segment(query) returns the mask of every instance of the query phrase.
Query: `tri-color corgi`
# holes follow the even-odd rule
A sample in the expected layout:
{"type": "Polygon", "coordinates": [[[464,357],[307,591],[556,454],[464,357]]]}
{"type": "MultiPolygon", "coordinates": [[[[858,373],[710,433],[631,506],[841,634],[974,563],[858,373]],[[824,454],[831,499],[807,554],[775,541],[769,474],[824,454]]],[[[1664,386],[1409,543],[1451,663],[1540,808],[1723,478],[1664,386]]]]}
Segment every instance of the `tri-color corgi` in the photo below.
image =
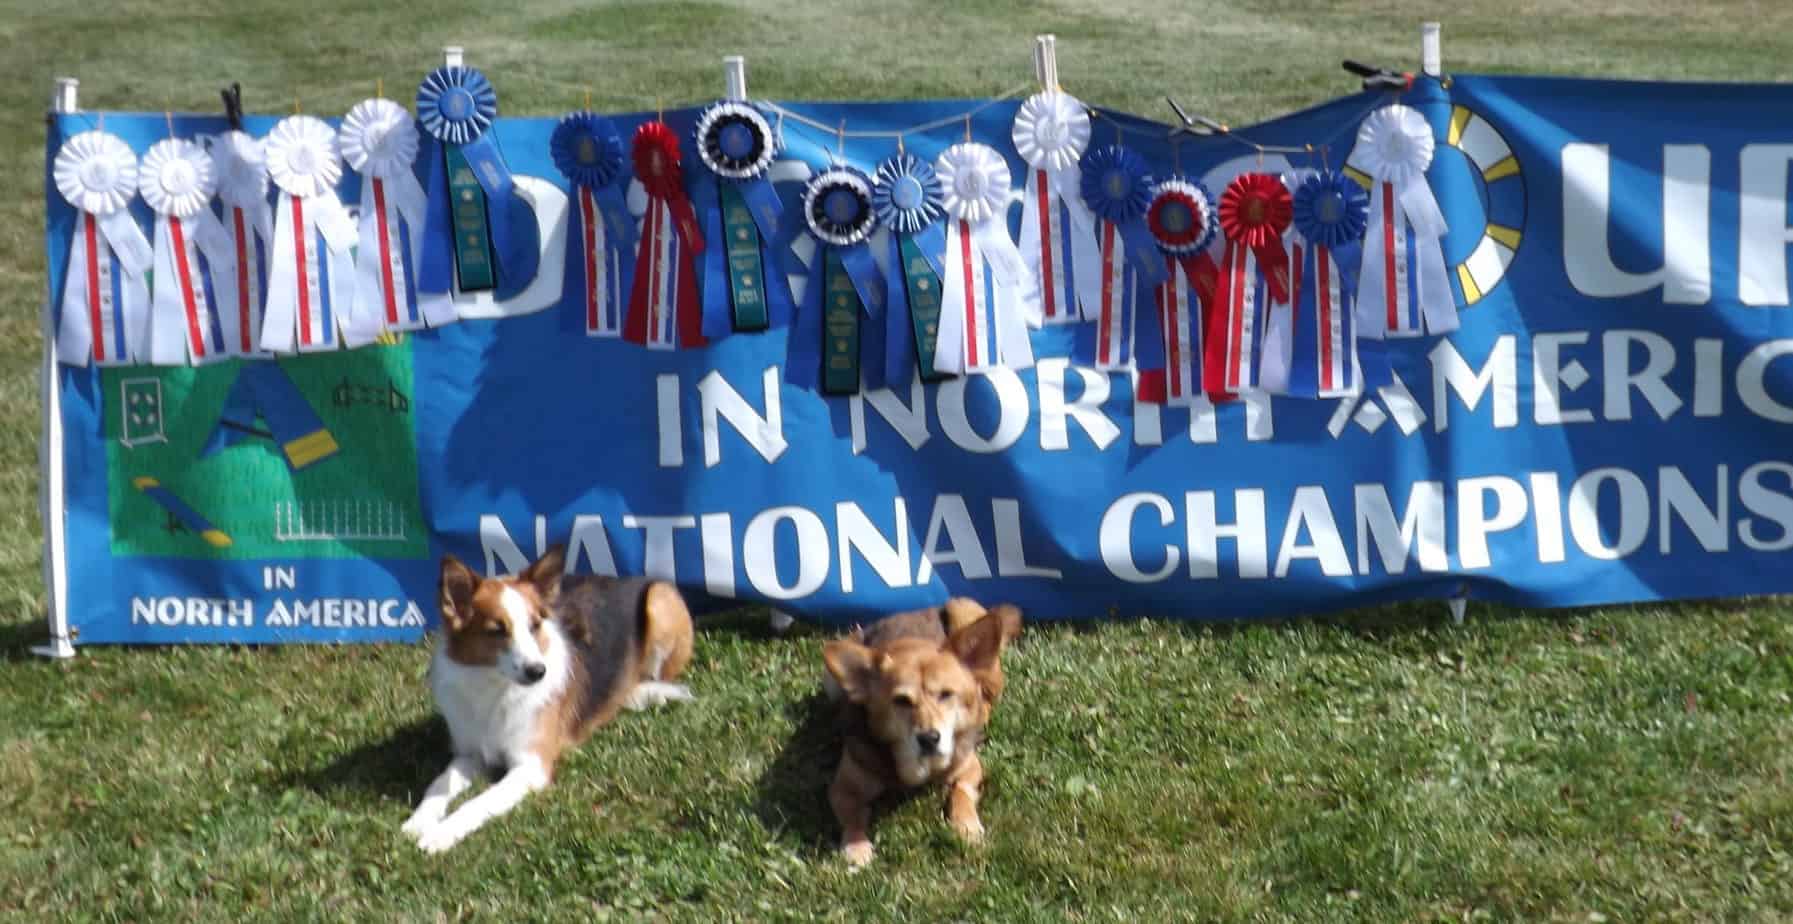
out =
{"type": "Polygon", "coordinates": [[[851,867],[864,866],[874,855],[868,832],[873,801],[888,791],[944,783],[948,788],[946,812],[955,832],[968,843],[980,843],[985,832],[977,810],[984,773],[978,751],[992,709],[1006,686],[999,661],[1003,646],[1021,633],[1021,611],[1002,604],[987,611],[972,599],[954,598],[944,606],[892,616],[824,645],[825,689],[839,700],[843,753],[827,797],[842,830],[841,852],[851,867]]]}
{"type": "Polygon", "coordinates": [[[430,667],[430,688],[451,735],[454,759],[430,786],[403,829],[427,853],[445,851],[552,780],[559,757],[621,711],[693,698],[687,687],[674,683],[692,656],[693,628],[688,608],[675,587],[659,580],[563,576],[564,550],[556,546],[514,578],[483,579],[452,555],[443,559],[440,578],[442,634],[430,667]],[[502,778],[449,814],[450,803],[491,770],[503,770],[502,778]]]}

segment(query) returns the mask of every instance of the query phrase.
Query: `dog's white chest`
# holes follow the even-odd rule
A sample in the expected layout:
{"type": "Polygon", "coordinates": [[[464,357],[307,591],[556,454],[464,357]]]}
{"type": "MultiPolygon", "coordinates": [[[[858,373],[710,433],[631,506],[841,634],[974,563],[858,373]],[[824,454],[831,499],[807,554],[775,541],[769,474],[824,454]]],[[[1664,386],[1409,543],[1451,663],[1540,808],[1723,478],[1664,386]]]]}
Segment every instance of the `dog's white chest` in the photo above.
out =
{"type": "Polygon", "coordinates": [[[548,675],[535,685],[523,686],[513,683],[491,668],[462,665],[438,651],[431,667],[431,684],[436,703],[448,726],[456,754],[476,756],[489,765],[512,765],[532,749],[537,739],[543,712],[555,703],[565,689],[566,669],[551,656],[548,675]]]}

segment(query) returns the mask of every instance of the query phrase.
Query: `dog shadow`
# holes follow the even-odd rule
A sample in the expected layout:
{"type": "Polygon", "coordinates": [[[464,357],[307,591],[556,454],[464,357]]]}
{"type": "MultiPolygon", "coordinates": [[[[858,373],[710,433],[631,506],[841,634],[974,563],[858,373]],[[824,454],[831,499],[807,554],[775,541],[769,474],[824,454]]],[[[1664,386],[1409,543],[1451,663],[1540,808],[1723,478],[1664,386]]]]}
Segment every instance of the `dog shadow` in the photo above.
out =
{"type": "Polygon", "coordinates": [[[338,756],[326,765],[305,769],[286,775],[283,781],[288,787],[301,788],[319,794],[346,793],[379,800],[415,803],[442,768],[444,755],[450,752],[451,745],[445,724],[432,716],[415,720],[379,740],[368,742],[338,756]]]}
{"type": "MultiPolygon", "coordinates": [[[[826,795],[840,762],[842,742],[838,724],[838,705],[819,690],[804,699],[785,705],[786,715],[794,721],[795,729],[757,781],[755,812],[764,827],[781,839],[807,849],[817,856],[832,854],[837,846],[840,832],[826,795]]],[[[874,820],[917,798],[921,791],[904,789],[881,796],[873,807],[874,820]]]]}

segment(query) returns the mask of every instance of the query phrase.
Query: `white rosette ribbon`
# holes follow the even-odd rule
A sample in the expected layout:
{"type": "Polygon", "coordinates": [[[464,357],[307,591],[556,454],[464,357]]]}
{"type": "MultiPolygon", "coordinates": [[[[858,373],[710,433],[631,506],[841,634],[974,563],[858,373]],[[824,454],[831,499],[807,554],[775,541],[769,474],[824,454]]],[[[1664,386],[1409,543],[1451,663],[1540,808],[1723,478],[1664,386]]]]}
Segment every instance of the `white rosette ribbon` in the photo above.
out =
{"type": "Polygon", "coordinates": [[[138,173],[140,195],[157,216],[154,233],[153,286],[150,333],[150,362],[159,365],[204,364],[224,357],[224,335],[214,316],[211,279],[233,277],[236,267],[228,236],[210,206],[217,187],[213,160],[197,142],[172,137],[153,144],[143,157],[138,173]]]}
{"type": "Polygon", "coordinates": [[[353,252],[358,230],[337,198],[336,187],[342,173],[335,132],[318,118],[295,114],[278,123],[264,142],[268,173],[279,193],[261,347],[276,352],[336,350],[340,339],[352,346],[372,342],[380,332],[373,312],[357,311],[353,252]]]}
{"type": "Polygon", "coordinates": [[[269,181],[263,142],[240,130],[230,130],[218,135],[211,148],[218,197],[223,207],[222,222],[237,272],[213,276],[216,309],[224,332],[225,352],[233,356],[265,356],[259,345],[273,236],[273,212],[268,202],[269,181]]]}
{"type": "Polygon", "coordinates": [[[1360,334],[1374,339],[1444,333],[1456,329],[1459,322],[1442,249],[1442,239],[1449,227],[1425,176],[1437,145],[1431,127],[1421,112],[1397,103],[1371,113],[1361,124],[1349,164],[1371,177],[1369,225],[1359,283],[1356,315],[1360,334]]]}
{"type": "Polygon", "coordinates": [[[1069,94],[1051,90],[1030,96],[1018,109],[1010,135],[1017,151],[1028,164],[1019,250],[1040,285],[1041,317],[1044,324],[1072,323],[1080,319],[1078,303],[1093,304],[1099,297],[1099,262],[1095,218],[1081,198],[1079,163],[1091,139],[1091,119],[1085,106],[1069,94]]]}
{"type": "Polygon", "coordinates": [[[344,118],[336,139],[345,163],[362,176],[357,255],[357,312],[370,313],[382,330],[415,330],[431,323],[455,320],[453,316],[428,318],[420,311],[415,289],[415,268],[420,262],[427,197],[413,170],[419,148],[419,135],[410,113],[398,103],[385,98],[370,98],[354,106],[344,118]]]}
{"type": "Polygon", "coordinates": [[[1028,267],[1009,236],[1006,217],[1011,196],[1010,172],[1004,158],[989,145],[962,143],[951,146],[937,158],[934,168],[943,192],[943,205],[947,215],[942,307],[934,362],[936,371],[954,374],[981,372],[997,366],[1025,369],[1034,363],[1027,327],[1038,320],[1038,303],[1028,267]]]}
{"type": "Polygon", "coordinates": [[[91,130],[71,136],[58,150],[51,169],[57,190],[78,213],[72,230],[56,345],[59,362],[74,365],[125,365],[148,357],[150,304],[146,276],[153,264],[153,249],[127,208],[138,188],[138,158],[128,145],[113,134],[91,130]]]}

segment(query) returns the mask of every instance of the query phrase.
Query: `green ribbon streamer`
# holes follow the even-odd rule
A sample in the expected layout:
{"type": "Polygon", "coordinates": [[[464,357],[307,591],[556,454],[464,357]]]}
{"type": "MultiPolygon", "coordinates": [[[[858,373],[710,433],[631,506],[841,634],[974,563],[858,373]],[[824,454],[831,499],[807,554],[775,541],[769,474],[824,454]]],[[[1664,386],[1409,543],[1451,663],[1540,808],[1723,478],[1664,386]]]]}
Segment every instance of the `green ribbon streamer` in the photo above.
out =
{"type": "Polygon", "coordinates": [[[917,366],[924,382],[937,382],[951,377],[935,370],[934,361],[942,301],[941,284],[931,265],[910,235],[899,235],[899,250],[913,327],[917,366]]]}
{"type": "Polygon", "coordinates": [[[457,146],[445,145],[448,182],[455,241],[457,279],[460,291],[469,292],[491,290],[496,284],[488,222],[486,196],[472,168],[457,146]]]}
{"type": "Polygon", "coordinates": [[[857,393],[860,387],[859,340],[860,299],[836,249],[828,248],[825,257],[823,319],[823,366],[822,389],[825,394],[840,395],[857,393]]]}
{"type": "Polygon", "coordinates": [[[736,331],[761,331],[769,326],[759,235],[754,219],[740,191],[733,183],[721,182],[720,187],[720,201],[727,244],[726,251],[729,270],[734,327],[736,331]]]}

